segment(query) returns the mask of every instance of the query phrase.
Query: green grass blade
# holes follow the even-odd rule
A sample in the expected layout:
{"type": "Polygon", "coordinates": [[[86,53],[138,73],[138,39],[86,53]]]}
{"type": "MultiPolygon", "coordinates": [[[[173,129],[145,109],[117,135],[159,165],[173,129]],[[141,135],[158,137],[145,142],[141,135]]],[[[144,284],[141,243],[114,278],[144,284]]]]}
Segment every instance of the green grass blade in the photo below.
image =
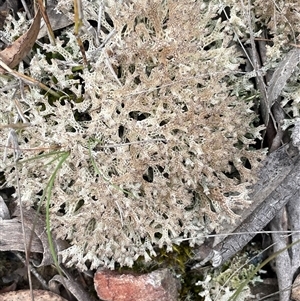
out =
{"type": "Polygon", "coordinates": [[[248,277],[238,288],[235,292],[230,298],[229,301],[236,301],[239,295],[243,290],[246,285],[251,281],[256,274],[258,272],[267,264],[273,259],[281,253],[288,249],[294,245],[298,244],[300,241],[300,239],[288,245],[284,248],[274,253],[269,257],[265,260],[250,273],[248,277]]]}
{"type": "Polygon", "coordinates": [[[46,187],[44,196],[46,197],[46,230],[48,238],[48,241],[50,249],[51,254],[53,258],[54,263],[60,273],[60,270],[57,255],[54,247],[53,240],[51,235],[50,218],[50,202],[52,191],[52,190],[56,176],[63,163],[65,162],[68,157],[70,153],[68,152],[64,152],[61,156],[59,161],[57,165],[52,174],[46,187]]]}

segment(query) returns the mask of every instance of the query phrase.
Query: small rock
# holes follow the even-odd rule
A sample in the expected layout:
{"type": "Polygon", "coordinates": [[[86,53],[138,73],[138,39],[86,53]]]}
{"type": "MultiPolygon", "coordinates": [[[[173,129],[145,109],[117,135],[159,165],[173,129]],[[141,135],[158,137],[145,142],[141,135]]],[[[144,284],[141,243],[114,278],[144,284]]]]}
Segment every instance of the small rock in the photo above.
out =
{"type": "Polygon", "coordinates": [[[161,269],[150,273],[142,275],[125,274],[121,274],[115,271],[107,270],[98,270],[94,277],[94,284],[98,295],[101,300],[110,301],[152,301],[156,300],[165,301],[178,301],[178,291],[180,286],[179,282],[168,269],[161,269]]]}
{"type": "Polygon", "coordinates": [[[293,284],[291,297],[292,299],[292,300],[296,301],[300,301],[300,275],[299,273],[295,280],[293,284]]]}

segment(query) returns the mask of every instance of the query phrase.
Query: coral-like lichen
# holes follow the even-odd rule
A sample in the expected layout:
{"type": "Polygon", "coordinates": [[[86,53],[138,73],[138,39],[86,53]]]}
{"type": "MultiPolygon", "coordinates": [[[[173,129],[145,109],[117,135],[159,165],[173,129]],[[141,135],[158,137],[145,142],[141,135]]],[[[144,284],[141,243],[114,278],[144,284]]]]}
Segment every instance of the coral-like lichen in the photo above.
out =
{"type": "MultiPolygon", "coordinates": [[[[115,262],[129,266],[140,256],[150,259],[149,255],[155,255],[155,247],[166,246],[170,251],[174,242],[181,238],[190,238],[191,245],[202,243],[203,236],[222,227],[222,220],[236,221],[235,208],[246,208],[249,202],[247,188],[255,179],[255,174],[264,152],[252,150],[251,146],[260,135],[261,128],[255,128],[252,124],[255,115],[251,108],[253,104],[234,96],[228,78],[233,78],[243,60],[233,42],[233,33],[227,22],[219,18],[220,1],[137,1],[106,1],[103,9],[101,41],[106,41],[100,48],[88,31],[80,37],[84,43],[89,66],[78,68],[82,63],[82,56],[72,29],[67,29],[56,41],[56,45],[47,44],[35,54],[27,71],[30,75],[63,93],[61,99],[54,101],[32,86],[25,90],[23,96],[7,91],[0,98],[2,123],[9,111],[15,110],[11,100],[18,97],[31,125],[20,132],[18,138],[20,148],[36,148],[45,154],[58,147],[71,153],[60,170],[52,190],[51,207],[51,227],[56,236],[70,241],[71,247],[61,252],[64,262],[85,269],[88,261],[93,269],[101,265],[113,267],[115,262]]],[[[20,174],[20,181],[23,203],[30,205],[38,201],[57,163],[56,154],[39,160],[25,161],[34,155],[24,150],[20,174]]],[[[96,20],[99,8],[96,3],[83,2],[87,20],[96,20]]],[[[0,165],[6,172],[7,182],[14,185],[14,176],[8,167],[11,157],[0,165]]],[[[58,8],[67,13],[72,11],[71,1],[59,1],[58,8]]],[[[5,129],[1,133],[4,140],[9,130],[5,129]]],[[[3,84],[9,84],[7,78],[0,78],[3,84]]]]}

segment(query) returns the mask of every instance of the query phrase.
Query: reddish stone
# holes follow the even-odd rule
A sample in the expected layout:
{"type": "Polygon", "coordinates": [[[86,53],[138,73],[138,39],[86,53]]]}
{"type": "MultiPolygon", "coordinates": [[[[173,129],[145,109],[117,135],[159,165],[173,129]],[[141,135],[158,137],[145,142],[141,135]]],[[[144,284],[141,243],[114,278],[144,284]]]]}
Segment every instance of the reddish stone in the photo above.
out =
{"type": "Polygon", "coordinates": [[[95,273],[94,280],[95,288],[100,299],[106,301],[157,301],[155,300],[164,301],[178,301],[178,296],[179,282],[174,277],[168,269],[162,269],[143,275],[121,274],[115,271],[105,270],[99,270],[95,273]]]}

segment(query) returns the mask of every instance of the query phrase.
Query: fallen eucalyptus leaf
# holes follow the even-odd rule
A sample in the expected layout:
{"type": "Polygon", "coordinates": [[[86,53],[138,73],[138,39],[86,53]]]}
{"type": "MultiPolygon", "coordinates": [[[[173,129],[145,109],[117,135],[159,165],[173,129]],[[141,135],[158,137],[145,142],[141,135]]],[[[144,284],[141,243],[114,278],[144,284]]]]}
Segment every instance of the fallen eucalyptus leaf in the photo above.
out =
{"type": "MultiPolygon", "coordinates": [[[[0,243],[0,251],[20,251],[24,252],[24,242],[21,223],[16,219],[0,220],[0,230],[1,234],[0,243]]],[[[31,247],[31,252],[38,253],[43,253],[43,248],[42,244],[37,235],[34,235],[32,240],[31,247]]],[[[30,237],[31,230],[26,227],[25,229],[27,237],[30,237]]]]}
{"type": "MultiPolygon", "coordinates": [[[[37,212],[32,209],[23,208],[23,213],[26,236],[28,240],[26,245],[28,246],[31,235],[32,239],[30,245],[30,251],[33,253],[43,253],[43,257],[42,262],[37,265],[37,267],[49,265],[53,263],[53,259],[50,250],[47,235],[45,231],[46,224],[43,216],[36,216],[37,212]],[[33,223],[36,225],[33,228],[33,223]],[[32,230],[34,232],[32,235],[32,230]]],[[[24,252],[24,239],[23,235],[19,207],[12,216],[16,216],[12,219],[4,220],[0,220],[0,231],[1,235],[0,240],[0,251],[19,251],[24,252]]],[[[54,240],[54,246],[57,252],[65,248],[67,243],[60,240],[54,240]]]]}
{"type": "MultiPolygon", "coordinates": [[[[36,235],[38,237],[42,245],[42,249],[43,257],[41,264],[35,264],[36,267],[46,266],[53,263],[53,259],[50,250],[47,234],[45,230],[46,226],[45,217],[39,215],[37,218],[37,212],[32,209],[27,209],[23,207],[24,226],[28,229],[34,229],[33,239],[36,235]],[[33,222],[35,224],[33,227],[33,222]]],[[[68,246],[66,246],[67,243],[61,240],[53,239],[54,247],[57,253],[68,246]]],[[[14,214],[16,215],[21,223],[19,208],[18,207],[14,214]]],[[[34,252],[32,246],[30,246],[31,252],[34,252]]],[[[30,235],[27,235],[28,240],[30,237],[30,235]]]]}
{"type": "Polygon", "coordinates": [[[62,285],[75,297],[77,301],[92,301],[92,297],[89,296],[89,295],[78,282],[79,281],[75,281],[71,276],[72,275],[67,275],[67,277],[63,277],[59,275],[55,275],[49,282],[49,286],[53,285],[54,282],[57,282],[62,285]]]}
{"type": "MultiPolygon", "coordinates": [[[[13,68],[18,65],[29,52],[33,46],[37,38],[40,28],[41,15],[40,10],[38,10],[32,24],[26,33],[21,36],[9,46],[0,52],[0,58],[5,64],[11,68],[13,68]]],[[[7,72],[3,68],[0,67],[0,74],[7,72]]]]}

